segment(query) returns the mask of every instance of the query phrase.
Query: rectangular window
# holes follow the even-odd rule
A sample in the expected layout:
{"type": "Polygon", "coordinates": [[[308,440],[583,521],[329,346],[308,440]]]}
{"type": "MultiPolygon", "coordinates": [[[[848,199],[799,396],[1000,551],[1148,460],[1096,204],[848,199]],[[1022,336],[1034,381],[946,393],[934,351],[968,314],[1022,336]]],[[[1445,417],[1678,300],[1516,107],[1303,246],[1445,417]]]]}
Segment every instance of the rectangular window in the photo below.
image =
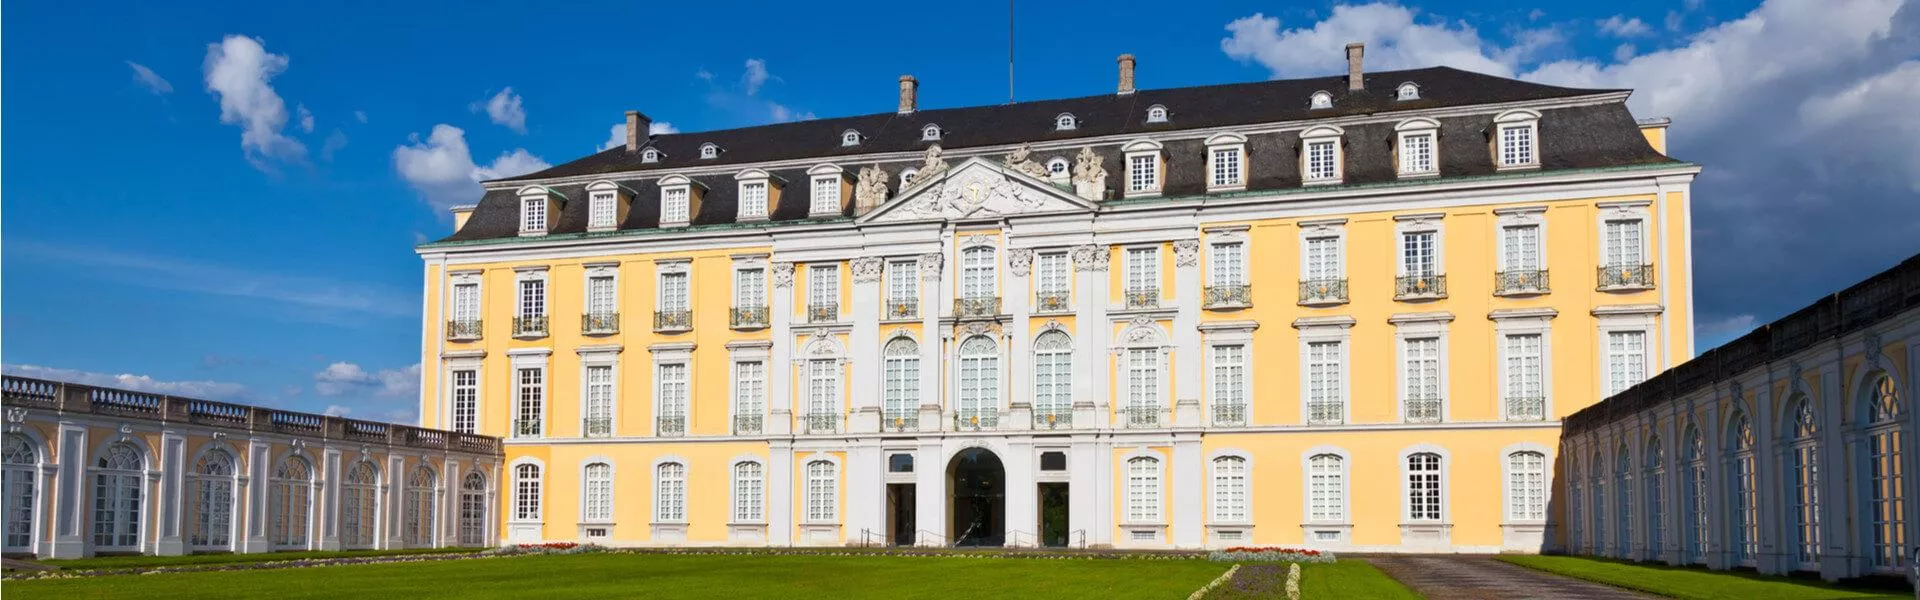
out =
{"type": "Polygon", "coordinates": [[[1339,179],[1336,141],[1315,141],[1307,143],[1307,166],[1306,179],[1310,182],[1335,181],[1339,179]]]}
{"type": "Polygon", "coordinates": [[[841,193],[842,184],[839,177],[821,177],[813,179],[810,214],[814,216],[838,216],[841,212],[841,193]]]}
{"type": "Polygon", "coordinates": [[[659,310],[663,312],[684,312],[689,309],[688,286],[688,274],[684,272],[669,272],[660,274],[659,305],[659,310]]]}
{"type": "Polygon", "coordinates": [[[1344,466],[1342,456],[1331,454],[1319,454],[1310,458],[1308,467],[1309,489],[1309,520],[1314,522],[1329,523],[1345,523],[1345,495],[1344,466]]]}
{"type": "Polygon", "coordinates": [[[1246,347],[1242,345],[1217,345],[1212,347],[1212,401],[1216,423],[1233,424],[1245,424],[1247,420],[1247,394],[1246,347]]]}
{"type": "Polygon", "coordinates": [[[735,293],[735,307],[745,309],[760,308],[766,306],[764,270],[757,268],[736,270],[735,293]]]}
{"type": "Polygon", "coordinates": [[[677,435],[684,434],[688,409],[688,365],[684,363],[662,363],[657,366],[658,382],[658,413],[661,420],[658,435],[677,435]]]}
{"type": "Polygon", "coordinates": [[[520,281],[519,313],[520,317],[540,317],[546,315],[545,302],[545,280],[537,279],[527,279],[520,281]]]}
{"type": "Polygon", "coordinates": [[[1541,269],[1540,244],[1540,228],[1537,224],[1502,227],[1502,263],[1505,271],[1532,271],[1541,269]]]}
{"type": "Polygon", "coordinates": [[[1610,220],[1605,223],[1605,241],[1604,265],[1615,267],[1637,267],[1645,264],[1642,255],[1642,221],[1637,220],[1610,220]]]}
{"type": "Polygon", "coordinates": [[[1240,148],[1218,148],[1211,151],[1212,187],[1230,187],[1242,185],[1242,153],[1240,148]]]}
{"type": "Polygon", "coordinates": [[[1308,421],[1313,424],[1338,424],[1344,422],[1345,410],[1344,389],[1341,364],[1342,356],[1341,342],[1335,341],[1309,342],[1307,346],[1307,365],[1308,421]]]}
{"type": "Polygon", "coordinates": [[[1518,521],[1539,521],[1545,519],[1546,503],[1545,457],[1539,452],[1517,452],[1509,456],[1508,477],[1509,498],[1508,507],[1508,519],[1518,521]]]}
{"type": "Polygon", "coordinates": [[[1127,515],[1129,523],[1151,524],[1158,523],[1161,518],[1161,489],[1159,461],[1151,458],[1133,458],[1128,462],[1127,497],[1127,515]]]}
{"type": "Polygon", "coordinates": [[[1400,152],[1400,174],[1425,174],[1434,172],[1433,149],[1434,136],[1430,133],[1404,135],[1401,139],[1402,145],[1400,152]]]}
{"type": "Polygon", "coordinates": [[[1037,254],[1036,259],[1035,271],[1037,275],[1036,290],[1043,296],[1055,296],[1063,299],[1069,290],[1069,268],[1068,257],[1066,253],[1055,252],[1037,254]]]}
{"type": "Polygon", "coordinates": [[[891,311],[889,316],[907,318],[917,313],[917,306],[919,302],[919,275],[916,261],[889,261],[885,272],[888,302],[905,308],[902,315],[891,311]]]}
{"type": "Polygon", "coordinates": [[[521,223],[520,232],[525,233],[543,233],[547,230],[548,202],[544,197],[523,199],[521,206],[521,223]]]}
{"type": "Polygon", "coordinates": [[[976,246],[962,250],[961,279],[961,298],[988,298],[996,296],[995,252],[993,248],[984,246],[976,246]]]}
{"type": "Polygon", "coordinates": [[[540,467],[532,464],[522,464],[515,467],[514,521],[537,522],[542,518],[540,506],[542,496],[540,467]]]}
{"type": "Polygon", "coordinates": [[[806,518],[808,522],[823,523],[838,521],[837,500],[837,466],[827,461],[814,461],[807,464],[806,481],[806,518]]]}
{"type": "Polygon", "coordinates": [[[612,422],[614,390],[614,368],[606,365],[587,366],[586,372],[585,435],[592,437],[597,436],[608,436],[612,434],[612,422]]]}
{"type": "Polygon", "coordinates": [[[1135,412],[1133,424],[1153,424],[1157,422],[1158,411],[1162,404],[1159,400],[1159,350],[1148,348],[1128,349],[1127,374],[1127,407],[1135,412]]]}
{"type": "Polygon", "coordinates": [[[683,224],[689,222],[689,207],[690,190],[686,187],[671,187],[662,190],[662,210],[660,222],[664,224],[683,224]]]}
{"type": "Polygon", "coordinates": [[[594,316],[605,316],[613,314],[616,310],[616,300],[615,295],[616,289],[614,277],[610,276],[590,276],[587,280],[587,314],[594,316]]]}
{"type": "Polygon", "coordinates": [[[460,323],[471,323],[476,322],[480,319],[479,296],[479,285],[475,283],[461,283],[454,286],[453,320],[460,323]]]}
{"type": "Polygon", "coordinates": [[[664,523],[685,523],[685,468],[681,463],[669,462],[660,464],[656,469],[657,502],[656,509],[656,521],[664,523]]]}
{"type": "Polygon", "coordinates": [[[1129,192],[1150,192],[1159,190],[1158,163],[1159,157],[1154,154],[1139,154],[1128,156],[1129,192]]]}
{"type": "Polygon", "coordinates": [[[476,432],[478,389],[476,370],[457,370],[452,372],[452,384],[453,428],[455,432],[470,434],[476,432]]]}
{"type": "Polygon", "coordinates": [[[839,294],[838,274],[839,270],[837,265],[810,265],[808,272],[808,301],[813,307],[838,306],[839,294]]]}
{"type": "Polygon", "coordinates": [[[612,485],[611,466],[606,463],[591,463],[585,469],[585,483],[583,521],[591,523],[600,523],[612,521],[612,485]]]}
{"type": "Polygon", "coordinates": [[[1543,340],[1540,334],[1506,335],[1503,349],[1506,380],[1506,417],[1510,420],[1538,420],[1544,418],[1543,351],[1543,340]]]}
{"type": "Polygon", "coordinates": [[[836,361],[831,359],[815,359],[807,362],[807,381],[808,415],[818,417],[837,417],[839,413],[839,381],[840,369],[836,361]]]}
{"type": "Polygon", "coordinates": [[[1343,270],[1340,237],[1307,237],[1304,270],[1308,281],[1320,281],[1343,278],[1343,270]]]}
{"type": "Polygon", "coordinates": [[[1213,509],[1212,520],[1216,523],[1248,523],[1247,497],[1248,488],[1246,459],[1234,455],[1213,459],[1213,509]]]}
{"type": "Polygon", "coordinates": [[[1127,249],[1126,291],[1131,292],[1152,292],[1157,294],[1159,279],[1161,274],[1158,259],[1159,247],[1138,247],[1127,249]]]}
{"type": "Polygon", "coordinates": [[[734,501],[734,523],[757,523],[763,519],[762,506],[764,476],[761,464],[754,462],[742,462],[735,467],[734,501]]]}
{"type": "Polygon", "coordinates": [[[740,184],[740,217],[748,219],[759,218],[765,218],[768,213],[768,183],[764,181],[749,181],[740,184]]]}
{"type": "Polygon", "coordinates": [[[1403,243],[1402,266],[1403,274],[1410,277],[1431,277],[1438,274],[1436,250],[1436,232],[1432,231],[1403,232],[1402,239],[1403,243]]]}
{"type": "Polygon", "coordinates": [[[760,361],[741,361],[734,364],[735,393],[734,410],[736,416],[756,417],[762,414],[764,410],[766,371],[765,363],[760,361]]]}
{"type": "Polygon", "coordinates": [[[1408,457],[1407,471],[1408,521],[1439,521],[1443,518],[1441,485],[1442,479],[1440,455],[1431,453],[1417,453],[1408,457]]]}
{"type": "Polygon", "coordinates": [[[1212,284],[1218,286],[1234,286],[1245,285],[1247,280],[1246,276],[1244,244],[1236,242],[1213,244],[1210,256],[1209,274],[1212,284]]]}
{"type": "Polygon", "coordinates": [[[1403,372],[1405,407],[1403,413],[1407,421],[1420,422],[1438,421],[1441,417],[1442,392],[1440,379],[1441,367],[1440,343],[1438,338],[1409,338],[1404,341],[1405,349],[1403,372]]]}
{"type": "Polygon", "coordinates": [[[1533,139],[1534,131],[1533,125],[1504,126],[1500,130],[1500,154],[1502,166],[1523,166],[1535,164],[1533,139]]]}
{"type": "Polygon", "coordinates": [[[617,210],[617,204],[616,195],[611,192],[596,192],[591,195],[589,203],[589,228],[611,228],[616,226],[617,210]]]}
{"type": "Polygon", "coordinates": [[[1645,345],[1645,331],[1615,331],[1607,333],[1608,382],[1605,396],[1610,397],[1626,390],[1644,379],[1646,366],[1645,345]]]}
{"type": "Polygon", "coordinates": [[[514,431],[516,437],[538,437],[543,435],[544,409],[544,371],[539,368],[522,368],[517,370],[517,396],[516,424],[514,431]]]}

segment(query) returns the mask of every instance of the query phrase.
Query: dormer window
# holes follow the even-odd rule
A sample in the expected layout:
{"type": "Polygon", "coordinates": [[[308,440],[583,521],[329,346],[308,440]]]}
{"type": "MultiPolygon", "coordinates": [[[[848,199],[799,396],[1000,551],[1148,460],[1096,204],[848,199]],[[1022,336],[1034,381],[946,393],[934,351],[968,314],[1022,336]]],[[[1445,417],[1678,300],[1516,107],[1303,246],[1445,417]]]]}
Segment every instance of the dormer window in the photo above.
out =
{"type": "Polygon", "coordinates": [[[1331,108],[1333,104],[1333,100],[1331,94],[1325,91],[1318,91],[1313,93],[1310,99],[1310,109],[1324,109],[1331,108]]]}
{"type": "Polygon", "coordinates": [[[1495,118],[1495,159],[1499,169],[1538,168],[1537,126],[1540,114],[1534,111],[1525,109],[1517,109],[1502,113],[1495,118]]]}
{"type": "Polygon", "coordinates": [[[611,181],[597,181],[587,186],[588,200],[588,220],[587,229],[591,232],[616,230],[623,211],[620,194],[621,187],[611,181]]]}
{"type": "Polygon", "coordinates": [[[1077,129],[1077,119],[1069,113],[1062,113],[1056,117],[1055,128],[1058,131],[1067,131],[1077,129]]]}
{"type": "Polygon", "coordinates": [[[935,124],[927,124],[922,129],[922,141],[937,141],[941,139],[942,133],[941,128],[935,124]]]}
{"type": "Polygon", "coordinates": [[[1070,164],[1066,158],[1057,156],[1048,160],[1046,164],[1047,171],[1050,176],[1057,178],[1066,176],[1069,172],[1070,164]]]}
{"type": "Polygon", "coordinates": [[[690,222],[691,210],[691,190],[693,183],[688,177],[681,175],[671,175],[660,180],[660,214],[659,225],[663,227],[687,226],[690,222]]]}
{"type": "Polygon", "coordinates": [[[1427,118],[1412,118],[1395,125],[1397,140],[1396,150],[1399,177],[1433,176],[1438,174],[1437,159],[1437,134],[1439,126],[1437,121],[1427,118]]]}
{"type": "Polygon", "coordinates": [[[842,216],[842,201],[844,182],[843,169],[834,165],[821,165],[808,170],[811,180],[810,199],[808,217],[835,217],[842,216]]]}
{"type": "Polygon", "coordinates": [[[1152,140],[1141,140],[1125,145],[1123,150],[1126,160],[1127,178],[1126,197],[1156,196],[1162,192],[1162,144],[1152,140]]]}
{"type": "Polygon", "coordinates": [[[900,173],[900,183],[898,187],[900,189],[904,189],[912,184],[914,176],[918,173],[918,168],[907,168],[900,173]]]}
{"type": "Polygon", "coordinates": [[[772,178],[766,171],[758,169],[749,169],[734,176],[738,182],[738,221],[766,220],[769,215],[772,193],[772,178]]]}
{"type": "Polygon", "coordinates": [[[841,144],[843,147],[858,146],[861,142],[862,136],[857,130],[851,130],[843,131],[841,144]]]}
{"type": "Polygon", "coordinates": [[[1420,99],[1418,84],[1407,82],[1399,85],[1396,92],[1396,101],[1416,100],[1420,99]]]}
{"type": "Polygon", "coordinates": [[[520,205],[520,235],[546,235],[548,231],[551,209],[550,191],[545,188],[535,186],[522,189],[519,193],[520,205]]]}
{"type": "Polygon", "coordinates": [[[718,158],[719,148],[716,144],[710,143],[705,143],[700,146],[699,155],[700,159],[713,159],[718,158]]]}
{"type": "Polygon", "coordinates": [[[663,155],[658,149],[650,147],[642,150],[642,163],[656,163],[660,161],[663,155]]]}
{"type": "Polygon", "coordinates": [[[1163,105],[1155,105],[1148,108],[1146,118],[1146,123],[1164,123],[1168,121],[1168,110],[1163,105]]]}
{"type": "Polygon", "coordinates": [[[1336,184],[1341,182],[1343,173],[1341,141],[1344,131],[1338,127],[1328,126],[1316,126],[1301,133],[1302,149],[1302,182],[1307,185],[1336,184]]]}
{"type": "Polygon", "coordinates": [[[1247,141],[1245,136],[1233,133],[1221,133],[1206,139],[1208,172],[1208,191],[1233,191],[1246,189],[1245,171],[1246,167],[1245,154],[1247,141]]]}

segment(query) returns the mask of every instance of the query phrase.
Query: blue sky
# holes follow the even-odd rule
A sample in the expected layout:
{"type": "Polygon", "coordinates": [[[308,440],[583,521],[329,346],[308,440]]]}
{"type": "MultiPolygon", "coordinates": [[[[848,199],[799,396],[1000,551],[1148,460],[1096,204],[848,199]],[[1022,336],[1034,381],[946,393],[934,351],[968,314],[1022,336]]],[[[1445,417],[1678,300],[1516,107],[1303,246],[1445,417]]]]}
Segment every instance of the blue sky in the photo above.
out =
{"type": "MultiPolygon", "coordinates": [[[[1006,99],[1006,6],[875,2],[820,8],[802,3],[235,3],[179,5],[38,2],[11,4],[0,31],[0,85],[5,88],[0,236],[1,332],[7,371],[376,418],[413,419],[419,358],[420,265],[411,246],[447,233],[444,206],[477,198],[476,177],[511,175],[588,154],[605,144],[628,108],[685,131],[892,110],[897,75],[918,75],[923,107],[999,103],[1006,99]]],[[[1570,7],[1496,1],[1385,3],[1132,2],[1022,3],[1016,10],[1016,97],[1027,99],[1106,93],[1113,88],[1115,55],[1136,53],[1143,88],[1339,73],[1345,41],[1366,41],[1370,69],[1445,64],[1553,83],[1636,88],[1635,113],[1675,118],[1672,154],[1708,167],[1696,187],[1696,274],[1703,350],[1920,250],[1920,115],[1920,0],[1637,0],[1570,7]]]]}

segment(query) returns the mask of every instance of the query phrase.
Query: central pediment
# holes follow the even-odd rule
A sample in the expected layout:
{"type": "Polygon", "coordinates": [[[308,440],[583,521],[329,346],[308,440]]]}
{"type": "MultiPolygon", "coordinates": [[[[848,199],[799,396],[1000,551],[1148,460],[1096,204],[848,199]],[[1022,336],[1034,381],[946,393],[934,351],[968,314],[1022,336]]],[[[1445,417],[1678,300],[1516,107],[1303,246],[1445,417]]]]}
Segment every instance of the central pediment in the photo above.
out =
{"type": "Polygon", "coordinates": [[[898,222],[995,218],[1018,215],[1060,213],[1093,212],[1096,206],[1053,184],[1016,170],[976,157],[968,160],[931,180],[917,182],[903,190],[901,194],[859,220],[866,222],[898,222]]]}

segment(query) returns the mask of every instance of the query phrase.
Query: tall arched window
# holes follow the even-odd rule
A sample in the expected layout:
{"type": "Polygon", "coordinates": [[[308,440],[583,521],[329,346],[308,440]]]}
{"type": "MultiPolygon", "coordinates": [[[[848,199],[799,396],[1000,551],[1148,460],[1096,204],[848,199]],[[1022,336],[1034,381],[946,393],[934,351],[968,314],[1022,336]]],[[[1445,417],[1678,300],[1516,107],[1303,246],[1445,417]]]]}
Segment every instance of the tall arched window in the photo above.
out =
{"type": "Polygon", "coordinates": [[[983,299],[997,297],[997,284],[995,273],[995,249],[990,246],[979,245],[965,248],[961,254],[961,298],[966,299],[983,299]]]}
{"type": "Polygon", "coordinates": [[[1442,488],[1444,479],[1443,461],[1440,455],[1432,452],[1413,453],[1407,457],[1407,520],[1419,522],[1438,522],[1444,519],[1443,494],[1442,488]]]}
{"type": "Polygon", "coordinates": [[[1790,455],[1786,480],[1790,483],[1789,495],[1793,527],[1789,533],[1795,537],[1796,558],[1803,569],[1818,570],[1821,538],[1819,512],[1819,493],[1818,428],[1814,406],[1805,396],[1796,396],[1792,404],[1792,415],[1787,436],[1790,455]]]}
{"type": "Polygon", "coordinates": [[[1334,523],[1345,523],[1346,485],[1343,458],[1336,454],[1317,454],[1308,459],[1308,517],[1311,522],[1334,523]]]}
{"type": "Polygon", "coordinates": [[[920,402],[920,350],[915,340],[902,336],[889,341],[883,352],[883,427],[904,430],[917,425],[918,406],[920,402]]]}
{"type": "Polygon", "coordinates": [[[1508,454],[1507,517],[1510,521],[1541,521],[1545,520],[1546,499],[1545,454],[1533,451],[1521,451],[1508,454]]]}
{"type": "Polygon", "coordinates": [[[210,449],[200,456],[187,476],[189,530],[187,544],[196,549],[232,549],[233,508],[236,470],[233,455],[222,449],[210,449]]]}
{"type": "Polygon", "coordinates": [[[1730,493],[1729,544],[1736,562],[1742,565],[1753,566],[1757,553],[1758,526],[1756,508],[1756,483],[1754,441],[1750,423],[1744,414],[1736,409],[1728,427],[1727,449],[1729,453],[1727,464],[1728,480],[1726,490],[1730,493]]]}
{"type": "Polygon", "coordinates": [[[838,477],[836,465],[830,461],[816,460],[808,463],[806,467],[806,491],[805,506],[806,521],[814,523],[830,523],[838,521],[837,491],[838,477]]]}
{"type": "Polygon", "coordinates": [[[665,523],[684,523],[686,519],[685,507],[686,477],[686,468],[679,462],[665,462],[656,466],[656,485],[657,489],[656,522],[665,523]]]}
{"type": "Polygon", "coordinates": [[[1867,512],[1872,542],[1871,561],[1876,570],[1900,572],[1907,558],[1903,509],[1904,499],[1904,478],[1908,472],[1900,449],[1905,440],[1902,425],[1904,409],[1896,383],[1885,372],[1876,372],[1868,377],[1864,393],[1866,441],[1864,451],[1869,478],[1864,482],[1869,488],[1860,495],[1868,501],[1867,512]]]}
{"type": "Polygon", "coordinates": [[[603,462],[596,462],[585,465],[583,480],[583,510],[582,521],[589,523],[607,523],[612,521],[613,508],[613,477],[611,465],[603,462]]]}
{"type": "Polygon", "coordinates": [[[1246,523],[1250,521],[1248,511],[1248,477],[1247,460],[1239,456],[1221,456],[1212,460],[1213,475],[1212,482],[1212,522],[1217,524],[1224,523],[1246,523]]]}
{"type": "Polygon", "coordinates": [[[271,529],[269,533],[270,544],[279,549],[303,549],[307,547],[311,507],[311,491],[313,479],[313,471],[306,459],[298,456],[288,456],[272,472],[270,493],[271,529]]]}
{"type": "Polygon", "coordinates": [[[93,543],[96,550],[123,551],[136,551],[140,549],[142,523],[145,502],[144,489],[144,452],[130,442],[117,442],[108,446],[95,462],[93,510],[93,543]]]}
{"type": "Polygon", "coordinates": [[[738,463],[734,466],[733,501],[732,512],[734,523],[759,523],[764,519],[763,512],[764,483],[763,468],[759,462],[746,461],[738,463]]]}
{"type": "Polygon", "coordinates": [[[1628,446],[1623,441],[1617,448],[1615,459],[1615,513],[1616,557],[1629,558],[1632,546],[1633,470],[1628,446]]]}
{"type": "Polygon", "coordinates": [[[458,544],[465,547],[475,547],[487,544],[485,531],[486,520],[490,518],[486,506],[486,476],[476,470],[468,473],[463,479],[460,490],[459,507],[458,544]]]}
{"type": "Polygon", "coordinates": [[[1696,426],[1689,424],[1684,435],[1686,468],[1685,495],[1686,563],[1705,563],[1707,554],[1707,542],[1709,538],[1709,496],[1706,448],[1704,438],[1696,426]]]}
{"type": "Polygon", "coordinates": [[[998,346],[992,339],[984,335],[976,335],[965,339],[959,347],[960,363],[959,401],[957,417],[957,424],[962,427],[992,427],[997,423],[999,382],[998,357],[998,346]]]}
{"type": "Polygon", "coordinates": [[[415,468],[407,481],[404,499],[403,526],[405,543],[410,547],[431,547],[434,543],[434,532],[437,513],[434,502],[437,479],[435,472],[429,467],[422,465],[415,468]]]}
{"type": "Polygon", "coordinates": [[[1591,539],[1592,553],[1597,555],[1604,554],[1604,548],[1611,538],[1607,537],[1608,520],[1611,514],[1607,509],[1606,483],[1608,470],[1608,465],[1600,451],[1596,449],[1591,455],[1588,465],[1591,518],[1593,526],[1591,539]]]}
{"type": "Polygon", "coordinates": [[[1036,425],[1051,427],[1069,425],[1071,421],[1071,403],[1072,339],[1065,333],[1057,329],[1043,333],[1035,339],[1034,347],[1032,408],[1036,425]]]}
{"type": "Polygon", "coordinates": [[[523,463],[515,467],[515,478],[513,520],[524,522],[538,522],[542,520],[541,506],[542,496],[542,475],[540,466],[532,463],[523,463]]]}
{"type": "Polygon", "coordinates": [[[6,552],[32,553],[35,536],[39,452],[36,444],[26,435],[12,433],[4,435],[4,473],[1,477],[0,490],[4,490],[5,521],[5,535],[4,548],[6,552]]]}
{"type": "Polygon", "coordinates": [[[1126,504],[1127,510],[1127,522],[1132,523],[1150,524],[1160,522],[1162,513],[1160,461],[1151,457],[1135,457],[1127,461],[1128,471],[1126,504]]]}
{"type": "Polygon", "coordinates": [[[1664,466],[1664,450],[1657,435],[1649,437],[1643,452],[1645,499],[1648,512],[1648,536],[1647,547],[1650,553],[1648,558],[1660,561],[1663,551],[1665,538],[1666,474],[1664,466]]]}
{"type": "Polygon", "coordinates": [[[1568,505],[1568,523],[1569,521],[1568,548],[1576,554],[1584,547],[1584,541],[1587,535],[1588,524],[1585,520],[1587,515],[1584,509],[1586,494],[1577,458],[1569,458],[1568,477],[1569,482],[1568,505]]]}
{"type": "Polygon", "coordinates": [[[362,460],[347,469],[341,487],[341,523],[339,533],[342,546],[346,548],[369,548],[375,545],[379,518],[378,485],[378,469],[372,461],[362,460]]]}

